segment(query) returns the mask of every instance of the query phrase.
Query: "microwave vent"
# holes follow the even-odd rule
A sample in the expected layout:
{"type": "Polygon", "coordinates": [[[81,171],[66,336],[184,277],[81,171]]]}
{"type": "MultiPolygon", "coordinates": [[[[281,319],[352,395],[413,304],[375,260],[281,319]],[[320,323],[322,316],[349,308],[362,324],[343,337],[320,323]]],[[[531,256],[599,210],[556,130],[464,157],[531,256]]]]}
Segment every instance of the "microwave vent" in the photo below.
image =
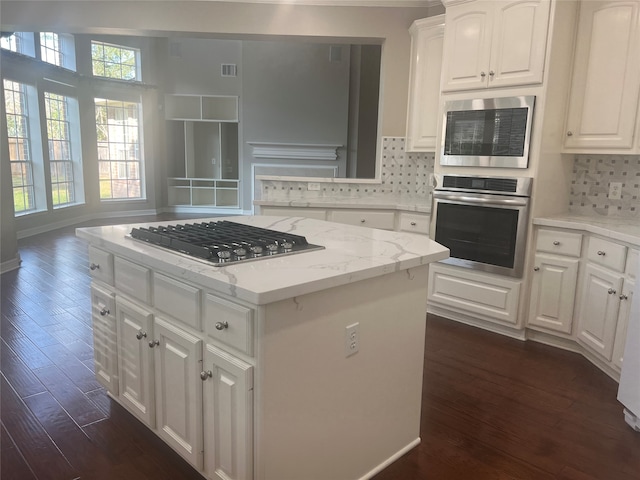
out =
{"type": "MultiPolygon", "coordinates": [[[[482,190],[486,190],[498,192],[516,193],[518,187],[517,183],[517,179],[509,178],[483,178],[483,186],[482,190]]],[[[456,188],[472,190],[479,190],[475,185],[478,177],[456,176],[445,176],[443,180],[443,187],[448,188],[456,188]]]]}
{"type": "Polygon", "coordinates": [[[222,64],[221,67],[221,75],[224,77],[236,77],[237,75],[237,65],[235,64],[222,64]]]}

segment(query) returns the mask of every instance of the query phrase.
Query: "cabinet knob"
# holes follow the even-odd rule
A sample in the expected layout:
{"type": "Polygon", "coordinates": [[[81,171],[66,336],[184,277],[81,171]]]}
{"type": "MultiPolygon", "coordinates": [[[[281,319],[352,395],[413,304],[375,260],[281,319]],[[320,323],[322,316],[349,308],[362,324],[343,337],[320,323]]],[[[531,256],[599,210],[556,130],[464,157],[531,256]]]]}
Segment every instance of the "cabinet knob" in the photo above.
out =
{"type": "Polygon", "coordinates": [[[91,263],[89,267],[91,271],[92,270],[93,271],[100,268],[99,264],[91,263]]]}
{"type": "Polygon", "coordinates": [[[605,256],[606,254],[606,252],[604,251],[597,251],[597,255],[601,256],[605,256]]]}
{"type": "Polygon", "coordinates": [[[220,331],[221,331],[228,328],[228,326],[229,326],[227,321],[223,322],[218,322],[215,324],[215,328],[220,331]]]}
{"type": "Polygon", "coordinates": [[[365,219],[361,219],[360,221],[361,223],[365,223],[366,220],[365,219]]]}
{"type": "Polygon", "coordinates": [[[492,69],[489,73],[489,74],[492,78],[495,74],[495,73],[492,69]]]}
{"type": "Polygon", "coordinates": [[[608,294],[616,294],[616,290],[612,288],[609,288],[608,290],[608,294]]]}
{"type": "Polygon", "coordinates": [[[148,343],[149,347],[150,348],[154,348],[155,346],[159,346],[160,343],[159,340],[153,340],[148,343]]]}
{"type": "Polygon", "coordinates": [[[625,294],[622,294],[619,296],[620,300],[627,300],[628,298],[629,297],[625,294]]]}
{"type": "Polygon", "coordinates": [[[210,370],[206,371],[202,371],[200,374],[200,376],[201,380],[206,381],[207,379],[212,377],[212,371],[210,370]]]}
{"type": "Polygon", "coordinates": [[[136,334],[136,338],[139,340],[140,340],[147,337],[147,333],[141,330],[136,334]]]}
{"type": "Polygon", "coordinates": [[[541,269],[537,266],[535,266],[533,270],[536,272],[540,270],[541,269]]]}
{"type": "Polygon", "coordinates": [[[567,131],[567,136],[569,137],[573,136],[573,132],[571,131],[567,131]]]}
{"type": "Polygon", "coordinates": [[[101,316],[105,316],[109,314],[110,314],[110,310],[105,307],[99,312],[101,316]]]}
{"type": "Polygon", "coordinates": [[[410,222],[411,227],[412,226],[416,226],[418,224],[415,222],[410,222]]]}
{"type": "Polygon", "coordinates": [[[560,242],[556,240],[557,241],[553,241],[553,245],[555,246],[559,246],[560,244],[560,242]]]}
{"type": "Polygon", "coordinates": [[[483,71],[482,72],[481,70],[480,75],[483,79],[486,77],[486,73],[483,71]]]}

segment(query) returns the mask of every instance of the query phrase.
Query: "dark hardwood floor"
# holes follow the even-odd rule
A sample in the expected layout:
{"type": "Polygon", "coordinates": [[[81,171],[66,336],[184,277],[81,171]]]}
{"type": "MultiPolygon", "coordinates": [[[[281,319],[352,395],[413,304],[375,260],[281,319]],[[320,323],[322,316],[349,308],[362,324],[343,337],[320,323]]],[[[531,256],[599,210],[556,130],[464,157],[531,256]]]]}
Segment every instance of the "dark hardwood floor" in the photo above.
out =
{"type": "MultiPolygon", "coordinates": [[[[617,384],[578,355],[530,342],[524,343],[436,317],[429,317],[427,330],[421,444],[374,478],[378,480],[409,480],[420,479],[457,480],[509,479],[640,480],[640,433],[633,432],[623,421],[622,407],[616,400],[617,384]]],[[[0,475],[2,480],[55,479],[187,480],[201,478],[187,463],[162,443],[137,420],[109,399],[93,375],[87,244],[75,237],[73,227],[19,241],[22,268],[1,276],[1,404],[0,475]]],[[[128,218],[117,223],[152,220],[128,218]]]]}

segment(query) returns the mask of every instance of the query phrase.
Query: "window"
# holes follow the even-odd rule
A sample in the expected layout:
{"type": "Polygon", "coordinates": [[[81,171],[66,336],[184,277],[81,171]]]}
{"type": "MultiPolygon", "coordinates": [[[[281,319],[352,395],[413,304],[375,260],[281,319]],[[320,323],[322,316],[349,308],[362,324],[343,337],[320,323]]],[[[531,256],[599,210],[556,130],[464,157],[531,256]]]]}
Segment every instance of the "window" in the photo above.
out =
{"type": "Polygon", "coordinates": [[[139,68],[139,50],[122,46],[93,41],[91,42],[93,76],[104,77],[123,80],[141,80],[139,68]]]}
{"type": "Polygon", "coordinates": [[[60,34],[52,32],[40,32],[40,59],[44,62],[71,70],[76,71],[75,48],[73,35],[68,34],[60,34]]]}
{"type": "Polygon", "coordinates": [[[139,120],[141,107],[139,103],[107,99],[95,98],[95,105],[99,169],[100,198],[104,200],[109,199],[126,199],[143,198],[141,173],[142,173],[141,163],[140,124],[139,120]]]}
{"type": "Polygon", "coordinates": [[[28,115],[26,85],[13,81],[5,79],[3,83],[5,100],[7,133],[9,148],[9,157],[11,168],[15,214],[25,213],[36,209],[32,159],[28,115]]]}
{"type": "Polygon", "coordinates": [[[51,195],[54,208],[76,203],[74,176],[69,108],[69,98],[45,91],[45,104],[51,183],[51,195]]]}
{"type": "Polygon", "coordinates": [[[35,58],[34,35],[32,32],[14,32],[12,35],[4,36],[0,39],[0,48],[8,50],[17,53],[30,56],[35,58]]]}

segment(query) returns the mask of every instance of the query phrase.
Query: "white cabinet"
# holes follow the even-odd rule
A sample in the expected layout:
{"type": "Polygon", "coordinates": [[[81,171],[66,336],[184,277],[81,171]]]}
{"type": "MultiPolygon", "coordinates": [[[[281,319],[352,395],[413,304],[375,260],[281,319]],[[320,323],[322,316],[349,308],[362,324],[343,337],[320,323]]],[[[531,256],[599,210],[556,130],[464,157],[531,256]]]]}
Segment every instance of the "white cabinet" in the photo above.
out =
{"type": "Polygon", "coordinates": [[[202,362],[202,340],[160,317],[155,317],[154,322],[153,335],[148,343],[148,350],[153,349],[154,359],[157,433],[161,438],[199,470],[203,468],[203,408],[202,381],[200,377],[202,362]]]}
{"type": "Polygon", "coordinates": [[[112,395],[118,395],[118,363],[116,319],[115,293],[109,289],[93,284],[91,288],[92,310],[93,339],[94,343],[94,366],[96,378],[112,395]]]}
{"type": "Polygon", "coordinates": [[[152,337],[153,319],[152,312],[130,301],[118,296],[116,300],[117,335],[119,367],[119,399],[124,406],[150,427],[155,427],[155,403],[153,357],[153,351],[148,344],[152,337]]]}
{"type": "Polygon", "coordinates": [[[204,363],[202,375],[204,382],[204,431],[205,471],[209,478],[224,480],[247,480],[253,478],[253,415],[253,367],[239,359],[212,345],[206,344],[204,363]]]}
{"type": "Polygon", "coordinates": [[[585,269],[581,299],[577,337],[579,341],[607,361],[611,361],[620,304],[619,293],[622,289],[623,277],[618,273],[612,272],[592,264],[588,264],[585,269]]]}
{"type": "Polygon", "coordinates": [[[567,334],[571,333],[579,262],[578,258],[561,257],[543,254],[537,254],[535,258],[534,274],[532,284],[528,324],[567,334]]]}
{"type": "Polygon", "coordinates": [[[238,114],[238,96],[210,95],[168,94],[165,97],[165,118],[169,120],[190,120],[224,122],[237,122],[239,117],[238,114]]]}
{"type": "Polygon", "coordinates": [[[446,11],[444,41],[444,59],[442,67],[442,92],[450,91],[489,88],[541,83],[543,79],[550,5],[550,0],[480,1],[450,5],[446,11]]]}
{"type": "Polygon", "coordinates": [[[626,278],[623,283],[622,291],[619,297],[621,301],[620,306],[614,344],[613,348],[612,361],[614,368],[620,371],[622,367],[624,350],[625,348],[627,329],[629,321],[630,309],[635,287],[635,282],[626,278]]]}
{"type": "Polygon", "coordinates": [[[399,217],[399,230],[404,231],[418,233],[427,235],[429,234],[430,220],[430,214],[400,212],[399,217]]]}
{"type": "Polygon", "coordinates": [[[381,229],[393,230],[395,226],[395,213],[392,211],[380,211],[360,209],[348,210],[350,209],[337,209],[329,212],[329,220],[335,222],[381,229]]]}
{"type": "Polygon", "coordinates": [[[632,153],[640,151],[638,140],[634,140],[638,111],[638,101],[640,89],[640,31],[639,27],[640,3],[631,1],[581,1],[572,81],[566,125],[564,146],[566,151],[599,151],[611,153],[632,153]]]}
{"type": "Polygon", "coordinates": [[[436,134],[439,112],[440,82],[443,50],[444,26],[444,15],[414,21],[409,31],[411,36],[411,59],[407,127],[406,152],[419,151],[435,152],[436,147],[436,134]]]}

